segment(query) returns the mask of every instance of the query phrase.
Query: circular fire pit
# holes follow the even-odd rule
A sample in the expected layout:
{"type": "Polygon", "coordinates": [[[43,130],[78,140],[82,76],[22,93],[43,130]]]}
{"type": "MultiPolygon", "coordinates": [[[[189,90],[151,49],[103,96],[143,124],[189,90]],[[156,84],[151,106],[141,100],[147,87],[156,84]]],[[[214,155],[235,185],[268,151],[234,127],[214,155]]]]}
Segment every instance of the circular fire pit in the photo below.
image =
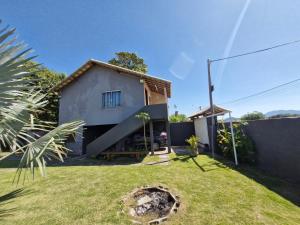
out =
{"type": "Polygon", "coordinates": [[[168,189],[161,186],[156,187],[145,187],[138,189],[134,190],[130,195],[125,198],[125,203],[129,209],[129,214],[135,219],[132,221],[138,224],[142,224],[146,223],[151,225],[154,224],[158,224],[166,220],[171,213],[177,212],[179,205],[180,207],[179,197],[172,194],[168,191],[168,189]]]}

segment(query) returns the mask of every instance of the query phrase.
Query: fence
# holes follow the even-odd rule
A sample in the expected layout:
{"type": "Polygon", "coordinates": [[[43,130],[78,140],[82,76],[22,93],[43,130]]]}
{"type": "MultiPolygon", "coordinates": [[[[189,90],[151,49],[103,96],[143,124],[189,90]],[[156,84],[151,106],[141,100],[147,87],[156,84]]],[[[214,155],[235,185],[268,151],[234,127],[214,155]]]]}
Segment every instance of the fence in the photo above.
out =
{"type": "Polygon", "coordinates": [[[183,146],[187,145],[186,140],[188,138],[193,135],[195,135],[195,131],[194,124],[193,122],[180,122],[178,123],[170,123],[171,144],[173,146],[183,146]]]}
{"type": "MultiPolygon", "coordinates": [[[[277,176],[295,183],[300,184],[300,118],[280,118],[278,119],[273,119],[250,121],[248,123],[245,127],[246,134],[252,139],[255,145],[257,160],[257,167],[272,175],[277,176]]],[[[225,125],[229,127],[229,124],[225,125]]]]}
{"type": "Polygon", "coordinates": [[[300,184],[300,118],[282,118],[280,119],[272,119],[264,120],[250,121],[246,127],[246,132],[254,142],[257,150],[258,167],[269,173],[291,181],[300,184]]]}

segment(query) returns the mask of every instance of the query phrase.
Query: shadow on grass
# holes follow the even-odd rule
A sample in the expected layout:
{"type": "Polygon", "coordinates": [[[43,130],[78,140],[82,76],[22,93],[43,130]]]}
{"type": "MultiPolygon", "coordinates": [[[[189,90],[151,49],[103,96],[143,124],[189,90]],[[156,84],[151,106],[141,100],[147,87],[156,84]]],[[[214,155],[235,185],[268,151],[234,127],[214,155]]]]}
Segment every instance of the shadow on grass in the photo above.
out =
{"type": "Polygon", "coordinates": [[[12,202],[17,198],[28,194],[31,193],[23,188],[19,188],[4,195],[0,196],[0,221],[6,217],[11,216],[15,215],[14,214],[17,210],[17,208],[13,208],[4,209],[4,207],[6,208],[6,206],[10,204],[12,202]]]}
{"type": "Polygon", "coordinates": [[[63,162],[56,161],[52,161],[48,162],[48,166],[52,167],[56,167],[60,166],[64,167],[69,166],[99,166],[103,165],[107,166],[124,165],[132,165],[141,163],[146,156],[145,156],[138,158],[138,159],[132,156],[115,156],[113,159],[109,160],[102,157],[100,158],[90,158],[80,157],[72,158],[68,158],[63,162]]]}
{"type": "MultiPolygon", "coordinates": [[[[227,166],[220,162],[215,160],[204,164],[200,164],[196,159],[198,158],[196,157],[194,157],[188,154],[188,152],[186,152],[180,151],[179,153],[175,151],[176,157],[170,160],[185,162],[189,161],[191,159],[196,166],[203,172],[207,172],[219,169],[223,169],[228,168],[227,166]]],[[[201,156],[200,154],[199,156],[201,156]]]]}
{"type": "MultiPolygon", "coordinates": [[[[252,166],[245,164],[241,164],[237,166],[232,162],[222,157],[217,155],[215,159],[216,160],[218,160],[221,164],[238,172],[249,178],[262,185],[268,189],[276,193],[281,196],[287,200],[300,207],[300,185],[291,183],[290,182],[271,175],[265,172],[254,166],[252,166]]],[[[210,154],[209,156],[212,158],[210,154]]]]}
{"type": "MultiPolygon", "coordinates": [[[[109,160],[102,158],[86,158],[85,156],[82,156],[78,157],[68,157],[64,159],[64,162],[59,161],[55,160],[47,160],[47,166],[50,167],[57,167],[78,166],[99,166],[103,165],[107,166],[122,165],[127,165],[138,164],[142,162],[146,156],[142,156],[138,159],[132,156],[115,156],[113,159],[109,160]]],[[[19,159],[15,158],[9,159],[11,158],[9,158],[2,161],[0,161],[0,168],[17,168],[19,163],[19,159]]]]}
{"type": "Polygon", "coordinates": [[[17,168],[19,163],[19,160],[15,160],[5,159],[2,161],[0,161],[0,168],[17,168]]]}
{"type": "Polygon", "coordinates": [[[1,159],[0,162],[0,168],[17,168],[21,159],[22,156],[19,154],[17,155],[11,155],[4,159],[1,159]]]}
{"type": "Polygon", "coordinates": [[[223,168],[221,169],[229,168],[222,163],[217,161],[210,162],[205,164],[200,165],[195,159],[193,156],[192,159],[196,166],[197,165],[203,172],[207,172],[219,169],[223,168]]]}
{"type": "Polygon", "coordinates": [[[256,182],[261,184],[270,190],[278,194],[284,198],[288,200],[294,204],[300,207],[300,185],[290,183],[290,182],[271,176],[260,170],[256,168],[244,165],[234,168],[237,171],[251,179],[255,180],[256,182]]]}
{"type": "Polygon", "coordinates": [[[238,172],[260,184],[281,196],[287,200],[300,207],[300,185],[290,183],[290,182],[281,179],[268,174],[253,166],[245,165],[241,165],[237,166],[232,162],[218,155],[216,155],[214,159],[212,158],[211,154],[205,154],[212,159],[213,161],[204,164],[200,164],[195,158],[188,155],[184,155],[183,153],[179,153],[181,154],[176,154],[176,158],[172,159],[175,161],[179,161],[186,162],[191,159],[195,164],[202,172],[206,172],[222,168],[229,168],[238,172]]]}

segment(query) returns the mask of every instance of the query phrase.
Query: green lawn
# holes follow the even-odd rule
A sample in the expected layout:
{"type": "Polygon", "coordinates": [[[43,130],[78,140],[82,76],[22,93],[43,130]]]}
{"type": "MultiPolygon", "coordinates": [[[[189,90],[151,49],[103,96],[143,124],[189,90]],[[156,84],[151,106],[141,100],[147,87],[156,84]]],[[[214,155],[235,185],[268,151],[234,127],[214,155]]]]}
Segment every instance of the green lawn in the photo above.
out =
{"type": "MultiPolygon", "coordinates": [[[[0,217],[0,224],[25,225],[53,225],[58,224],[71,225],[112,224],[116,225],[131,224],[129,219],[122,211],[122,205],[120,201],[124,196],[138,186],[160,184],[169,188],[176,194],[180,195],[182,203],[178,213],[171,218],[166,224],[183,224],[187,225],[216,224],[300,224],[300,209],[296,204],[298,199],[297,190],[287,183],[261,175],[253,170],[245,168],[239,172],[228,167],[223,164],[204,155],[199,156],[194,160],[186,156],[176,156],[172,154],[170,164],[165,166],[155,165],[133,164],[125,165],[124,160],[117,166],[118,160],[112,165],[101,165],[102,161],[80,161],[86,165],[67,164],[63,166],[49,167],[47,179],[39,178],[32,182],[25,182],[25,194],[0,207],[0,216],[3,209],[15,208],[10,215],[0,217]],[[275,192],[280,192],[291,199],[296,200],[292,203],[275,192]],[[260,181],[263,185],[254,180],[260,181]]],[[[0,168],[0,196],[5,194],[15,189],[11,182],[15,169],[11,168],[0,168]]],[[[9,167],[10,163],[2,164],[2,167],[9,167]]],[[[152,161],[148,156],[145,161],[152,161]]],[[[159,160],[156,156],[153,160],[159,160]]]]}

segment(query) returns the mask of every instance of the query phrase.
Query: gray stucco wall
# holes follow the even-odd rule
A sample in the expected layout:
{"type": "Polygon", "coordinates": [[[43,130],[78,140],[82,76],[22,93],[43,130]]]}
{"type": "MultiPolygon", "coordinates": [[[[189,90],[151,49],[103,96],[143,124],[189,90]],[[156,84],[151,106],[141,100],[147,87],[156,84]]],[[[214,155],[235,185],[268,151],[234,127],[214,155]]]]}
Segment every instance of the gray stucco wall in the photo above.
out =
{"type": "Polygon", "coordinates": [[[289,180],[295,183],[300,183],[300,118],[283,118],[281,119],[272,119],[266,120],[250,121],[246,127],[246,132],[253,140],[256,146],[258,161],[258,167],[273,175],[289,180]]]}
{"type": "MultiPolygon", "coordinates": [[[[105,68],[94,66],[82,76],[62,90],[59,107],[59,123],[62,123],[74,120],[85,120],[86,126],[108,124],[117,124],[144,106],[144,84],[137,78],[123,73],[119,74],[118,72],[105,68]],[[113,90],[121,90],[121,106],[113,109],[106,109],[102,108],[102,92],[111,91],[113,90]]],[[[69,147],[76,153],[81,153],[82,141],[81,137],[79,135],[74,143],[69,144],[69,147]]]]}
{"type": "Polygon", "coordinates": [[[143,85],[138,78],[125,74],[119,74],[118,72],[104,68],[95,66],[89,70],[82,76],[80,78],[63,89],[61,93],[59,113],[59,121],[60,123],[73,120],[80,119],[85,121],[86,125],[116,124],[123,120],[139,109],[144,106],[144,89],[143,85]],[[121,90],[121,106],[116,108],[108,109],[102,108],[102,93],[111,90],[121,90]]]}

